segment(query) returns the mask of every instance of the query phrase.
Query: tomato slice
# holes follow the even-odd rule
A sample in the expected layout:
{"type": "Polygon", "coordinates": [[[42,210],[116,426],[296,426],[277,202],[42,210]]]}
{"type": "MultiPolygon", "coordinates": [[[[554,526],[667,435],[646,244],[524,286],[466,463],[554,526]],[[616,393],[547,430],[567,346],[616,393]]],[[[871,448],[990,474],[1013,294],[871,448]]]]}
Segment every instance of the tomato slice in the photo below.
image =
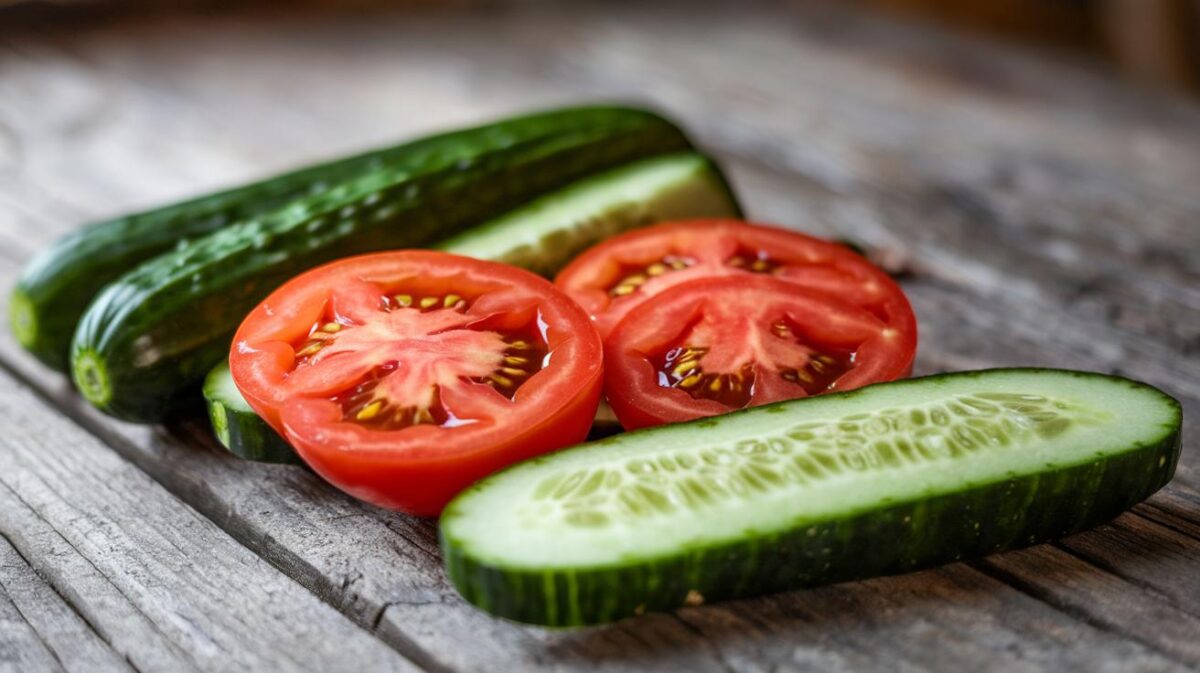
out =
{"type": "Polygon", "coordinates": [[[253,408],[292,443],[302,458],[320,475],[349,494],[381,506],[422,515],[435,515],[453,495],[474,481],[509,464],[583,440],[596,410],[602,384],[602,346],[585,312],[548,282],[519,268],[433,251],[397,251],[344,259],[302,274],[276,290],[247,317],[235,336],[230,358],[234,382],[253,408]]]}
{"type": "Polygon", "coordinates": [[[894,328],[873,312],[776,278],[746,275],[728,275],[675,285],[634,306],[605,342],[607,399],[624,428],[632,429],[726,413],[740,408],[835,391],[842,391],[907,375],[913,359],[916,335],[894,328]]]}
{"type": "Polygon", "coordinates": [[[555,283],[590,313],[604,339],[630,311],[651,297],[667,289],[696,279],[720,276],[772,277],[825,293],[868,310],[886,324],[915,337],[916,323],[911,307],[896,283],[864,258],[842,245],[786,230],[732,220],[713,219],[672,222],[633,231],[611,239],[586,251],[560,273],[555,283]]]}

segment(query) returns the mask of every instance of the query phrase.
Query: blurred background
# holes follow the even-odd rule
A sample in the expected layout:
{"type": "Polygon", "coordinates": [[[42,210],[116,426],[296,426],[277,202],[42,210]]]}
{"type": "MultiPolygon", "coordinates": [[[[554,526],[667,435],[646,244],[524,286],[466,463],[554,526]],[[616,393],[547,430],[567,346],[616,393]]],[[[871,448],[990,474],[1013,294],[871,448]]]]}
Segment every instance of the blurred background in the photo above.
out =
{"type": "MultiPolygon", "coordinates": [[[[1200,94],[1200,0],[839,0],[861,11],[938,25],[947,30],[993,36],[1019,44],[1058,51],[1093,61],[1135,81],[1200,94]]],[[[282,4],[268,0],[107,0],[0,0],[0,29],[31,21],[76,20],[130,12],[233,11],[255,5],[262,7],[319,8],[347,10],[418,5],[492,6],[510,4],[537,4],[537,0],[317,0],[296,0],[282,4]]]]}

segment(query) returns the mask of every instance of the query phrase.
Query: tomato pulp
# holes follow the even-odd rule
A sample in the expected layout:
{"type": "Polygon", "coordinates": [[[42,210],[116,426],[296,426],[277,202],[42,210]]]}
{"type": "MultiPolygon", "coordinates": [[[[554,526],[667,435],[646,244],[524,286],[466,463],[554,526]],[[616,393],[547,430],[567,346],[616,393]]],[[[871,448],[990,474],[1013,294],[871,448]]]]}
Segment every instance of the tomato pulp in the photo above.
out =
{"type": "Polygon", "coordinates": [[[398,251],[360,256],[334,262],[301,275],[276,290],[246,318],[235,337],[229,358],[235,383],[252,407],[290,442],[316,472],[346,492],[374,504],[421,515],[435,515],[453,495],[476,480],[507,465],[584,439],[597,407],[603,378],[601,342],[585,313],[547,281],[515,267],[432,251],[398,251]]]}

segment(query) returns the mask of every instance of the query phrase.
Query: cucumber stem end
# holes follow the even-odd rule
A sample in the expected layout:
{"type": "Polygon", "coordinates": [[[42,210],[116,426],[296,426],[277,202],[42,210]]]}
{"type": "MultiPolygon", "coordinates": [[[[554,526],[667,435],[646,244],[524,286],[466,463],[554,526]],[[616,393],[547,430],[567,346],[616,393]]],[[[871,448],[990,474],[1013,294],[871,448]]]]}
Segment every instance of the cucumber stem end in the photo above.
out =
{"type": "Polygon", "coordinates": [[[11,329],[18,342],[26,349],[31,349],[36,343],[38,330],[36,313],[28,296],[19,288],[15,288],[10,298],[9,310],[11,329]]]}
{"type": "Polygon", "coordinates": [[[88,350],[83,350],[76,353],[72,359],[72,370],[74,382],[81,393],[86,399],[98,408],[105,409],[111,401],[112,395],[112,389],[106,369],[102,360],[95,352],[88,350]]]}

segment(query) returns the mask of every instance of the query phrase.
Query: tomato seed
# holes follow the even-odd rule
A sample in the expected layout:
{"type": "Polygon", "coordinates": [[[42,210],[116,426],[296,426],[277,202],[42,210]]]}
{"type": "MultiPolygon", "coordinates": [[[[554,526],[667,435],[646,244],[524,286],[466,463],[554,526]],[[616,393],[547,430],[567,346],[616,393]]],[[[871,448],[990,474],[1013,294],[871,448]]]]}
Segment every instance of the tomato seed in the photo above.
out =
{"type": "Polygon", "coordinates": [[[377,400],[367,405],[355,415],[356,420],[363,421],[367,421],[377,416],[384,406],[383,400],[377,400]]]}
{"type": "Polygon", "coordinates": [[[300,349],[296,353],[296,357],[308,357],[314,355],[323,348],[324,343],[320,341],[309,341],[300,349]]]}

